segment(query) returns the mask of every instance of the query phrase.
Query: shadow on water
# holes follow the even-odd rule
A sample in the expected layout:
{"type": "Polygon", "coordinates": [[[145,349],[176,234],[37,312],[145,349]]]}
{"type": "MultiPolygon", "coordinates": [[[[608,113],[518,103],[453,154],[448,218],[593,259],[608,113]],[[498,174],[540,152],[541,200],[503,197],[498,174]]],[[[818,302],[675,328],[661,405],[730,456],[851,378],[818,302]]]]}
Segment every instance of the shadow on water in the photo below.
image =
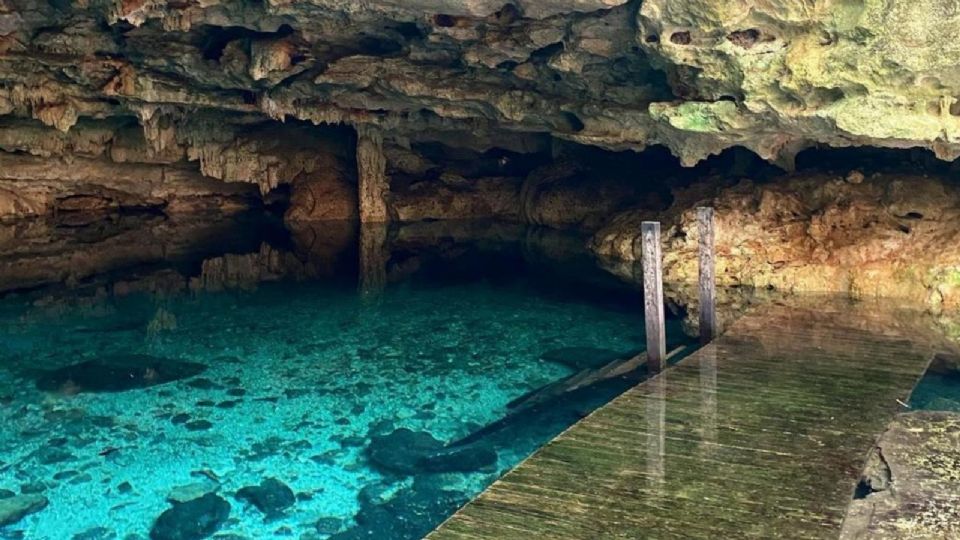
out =
{"type": "MultiPolygon", "coordinates": [[[[585,250],[582,236],[501,223],[423,223],[406,226],[361,228],[353,223],[315,223],[288,230],[276,220],[241,215],[216,222],[135,215],[69,229],[40,221],[0,227],[0,398],[9,430],[0,439],[0,508],[18,508],[17,513],[0,511],[0,537],[87,538],[134,535],[159,539],[209,536],[214,530],[247,538],[420,538],[507,470],[582,417],[648,376],[634,357],[644,346],[641,291],[603,271],[585,250]]],[[[675,317],[668,326],[671,346],[690,345],[675,317]]]]}

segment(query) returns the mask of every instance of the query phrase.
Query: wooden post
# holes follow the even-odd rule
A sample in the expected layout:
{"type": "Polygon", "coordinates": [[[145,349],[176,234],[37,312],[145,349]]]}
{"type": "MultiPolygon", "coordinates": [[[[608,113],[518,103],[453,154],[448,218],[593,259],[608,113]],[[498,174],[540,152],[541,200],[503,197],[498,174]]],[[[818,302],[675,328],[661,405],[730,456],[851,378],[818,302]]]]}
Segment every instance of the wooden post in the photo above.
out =
{"type": "Polygon", "coordinates": [[[642,238],[642,260],[644,279],[644,304],[648,367],[651,372],[660,372],[665,366],[666,349],[665,340],[665,320],[663,299],[661,246],[659,222],[643,222],[641,226],[642,238]]]}
{"type": "Polygon", "coordinates": [[[699,325],[701,342],[706,343],[712,341],[716,335],[717,327],[716,323],[715,288],[715,261],[714,246],[715,242],[714,223],[714,210],[710,207],[698,207],[697,212],[699,236],[699,296],[700,302],[699,325]]]}

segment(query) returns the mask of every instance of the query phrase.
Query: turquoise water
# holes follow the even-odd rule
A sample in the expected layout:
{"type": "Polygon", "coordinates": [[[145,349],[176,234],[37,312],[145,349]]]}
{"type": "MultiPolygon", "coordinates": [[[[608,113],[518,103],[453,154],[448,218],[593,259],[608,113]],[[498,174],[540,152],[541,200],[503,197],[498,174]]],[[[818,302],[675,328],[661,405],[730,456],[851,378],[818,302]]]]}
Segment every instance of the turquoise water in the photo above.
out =
{"type": "Polygon", "coordinates": [[[938,355],[932,362],[930,367],[912,393],[910,405],[912,409],[960,412],[960,362],[955,358],[938,355]]]}
{"type": "MultiPolygon", "coordinates": [[[[551,260],[529,245],[529,232],[475,243],[462,238],[413,242],[388,241],[381,278],[360,293],[354,260],[358,249],[350,242],[334,253],[303,253],[279,240],[262,241],[247,253],[215,256],[216,245],[235,245],[212,237],[203,256],[138,265],[112,260],[69,287],[54,281],[4,295],[0,303],[0,506],[1,538],[49,539],[284,538],[419,538],[548,439],[643,376],[605,382],[535,407],[507,407],[512,400],[582,370],[644,348],[640,293],[607,277],[580,256],[551,260]]],[[[107,245],[94,243],[84,253],[104,253],[107,245]]],[[[671,321],[670,336],[680,336],[679,326],[671,321]]]]}

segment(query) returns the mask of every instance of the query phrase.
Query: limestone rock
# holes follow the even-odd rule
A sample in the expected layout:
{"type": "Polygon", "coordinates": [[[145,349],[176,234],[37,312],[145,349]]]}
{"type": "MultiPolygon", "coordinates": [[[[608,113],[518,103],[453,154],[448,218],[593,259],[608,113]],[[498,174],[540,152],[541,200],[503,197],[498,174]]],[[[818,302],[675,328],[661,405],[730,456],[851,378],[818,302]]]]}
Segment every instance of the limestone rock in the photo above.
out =
{"type": "Polygon", "coordinates": [[[204,496],[210,493],[216,492],[221,485],[209,478],[204,477],[201,481],[174,487],[167,496],[167,500],[173,503],[184,503],[204,496]]]}
{"type": "Polygon", "coordinates": [[[198,498],[182,503],[175,504],[160,515],[152,526],[150,533],[150,540],[201,540],[215,533],[228,518],[231,510],[230,503],[215,494],[209,493],[198,498]]]}
{"type": "Polygon", "coordinates": [[[622,0],[484,1],[442,0],[369,2],[362,10],[334,1],[241,3],[213,0],[201,3],[71,3],[14,2],[3,15],[4,43],[18,54],[1,57],[0,111],[17,119],[33,119],[66,137],[97,119],[137,118],[154,154],[187,152],[210,176],[258,183],[263,191],[290,180],[301,158],[274,153],[269,141],[253,141],[242,127],[275,118],[376,127],[389,138],[433,140],[485,131],[488,148],[507,132],[552,133],[559,138],[618,149],[666,144],[688,165],[737,144],[751,149],[767,159],[788,164],[799,149],[818,143],[833,145],[925,146],[946,159],[960,154],[957,96],[960,84],[950,62],[960,51],[954,39],[960,20],[956,6],[944,0],[838,3],[818,5],[785,1],[731,2],[648,0],[640,5],[622,0]],[[193,137],[206,130],[232,136],[193,137]]]}
{"type": "Polygon", "coordinates": [[[839,177],[799,174],[764,183],[745,181],[725,189],[720,182],[704,183],[676,191],[673,205],[662,213],[639,210],[618,214],[592,238],[591,247],[599,255],[617,260],[640,261],[638,236],[642,219],[662,219],[666,224],[663,231],[664,279],[667,284],[695,283],[697,276],[697,228],[695,206],[708,204],[716,209],[717,282],[722,286],[771,288],[787,292],[820,292],[843,293],[856,298],[893,297],[940,312],[960,309],[960,282],[958,272],[960,229],[960,189],[942,177],[877,174],[859,184],[852,184],[839,177]]]}
{"type": "Polygon", "coordinates": [[[452,472],[471,472],[479,470],[489,470],[496,465],[497,454],[493,449],[476,446],[469,447],[445,448],[443,443],[427,432],[415,432],[402,427],[389,434],[372,437],[368,451],[368,455],[375,465],[387,472],[405,474],[452,472]]]}
{"type": "Polygon", "coordinates": [[[296,503],[294,492],[284,483],[274,478],[266,478],[259,485],[242,487],[237,493],[237,498],[249,502],[269,518],[277,516],[296,503]]]}
{"type": "Polygon", "coordinates": [[[70,393],[91,392],[118,392],[134,389],[144,388],[190,377],[202,372],[207,367],[199,364],[143,355],[125,355],[86,361],[41,374],[37,380],[37,387],[42,390],[70,393]]]}

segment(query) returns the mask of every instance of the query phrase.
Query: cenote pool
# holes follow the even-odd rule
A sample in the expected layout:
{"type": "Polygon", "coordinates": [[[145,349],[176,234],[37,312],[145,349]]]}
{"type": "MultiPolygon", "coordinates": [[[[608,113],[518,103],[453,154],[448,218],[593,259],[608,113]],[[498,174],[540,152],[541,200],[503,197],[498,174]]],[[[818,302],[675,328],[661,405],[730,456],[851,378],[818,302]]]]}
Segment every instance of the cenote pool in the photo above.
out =
{"type": "MultiPolygon", "coordinates": [[[[644,341],[640,293],[605,274],[577,250],[581,239],[555,236],[545,240],[523,228],[457,234],[433,230],[382,236],[370,270],[352,228],[310,231],[308,242],[279,233],[266,239],[227,227],[183,235],[203,242],[168,241],[181,230],[170,224],[138,224],[86,234],[55,229],[48,234],[65,236],[2,261],[6,292],[0,302],[0,422],[0,538],[50,539],[319,538],[417,539],[564,428],[640,379],[642,372],[564,394],[563,378],[641,351],[644,341]],[[30,276],[31,257],[44,257],[43,268],[62,266],[70,276],[30,276]]],[[[673,320],[668,336],[682,340],[678,320],[673,320]]]]}

